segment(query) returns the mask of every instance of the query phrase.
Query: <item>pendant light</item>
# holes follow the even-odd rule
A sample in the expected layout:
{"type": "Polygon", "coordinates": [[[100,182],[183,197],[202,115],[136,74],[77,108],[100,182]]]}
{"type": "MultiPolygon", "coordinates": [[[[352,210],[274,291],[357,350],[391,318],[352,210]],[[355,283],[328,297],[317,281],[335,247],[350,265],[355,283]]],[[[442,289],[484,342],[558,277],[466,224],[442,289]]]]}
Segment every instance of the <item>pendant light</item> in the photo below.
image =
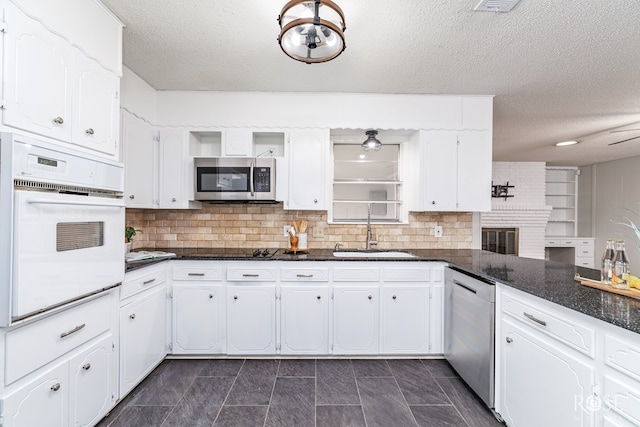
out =
{"type": "Polygon", "coordinates": [[[344,33],[346,29],[344,15],[340,7],[330,0],[290,0],[283,8],[278,18],[281,30],[278,39],[278,43],[285,54],[294,59],[309,64],[330,61],[342,53],[346,47],[344,33]]]}
{"type": "Polygon", "coordinates": [[[362,149],[366,151],[377,151],[381,149],[382,143],[376,137],[378,130],[370,129],[365,131],[367,138],[361,145],[362,149]]]}

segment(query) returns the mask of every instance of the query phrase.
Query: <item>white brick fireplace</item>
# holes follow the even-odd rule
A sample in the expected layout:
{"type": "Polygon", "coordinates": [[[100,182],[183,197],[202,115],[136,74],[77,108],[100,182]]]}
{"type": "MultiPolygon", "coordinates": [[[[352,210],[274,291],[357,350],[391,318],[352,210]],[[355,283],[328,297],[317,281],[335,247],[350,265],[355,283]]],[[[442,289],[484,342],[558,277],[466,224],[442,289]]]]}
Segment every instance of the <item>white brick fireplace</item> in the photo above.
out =
{"type": "Polygon", "coordinates": [[[508,188],[508,194],[514,197],[492,199],[492,211],[481,214],[481,228],[518,228],[518,256],[541,259],[545,259],[545,230],[551,211],[551,206],[546,206],[545,195],[545,162],[494,162],[492,175],[493,185],[504,185],[508,184],[514,188],[508,188]]]}

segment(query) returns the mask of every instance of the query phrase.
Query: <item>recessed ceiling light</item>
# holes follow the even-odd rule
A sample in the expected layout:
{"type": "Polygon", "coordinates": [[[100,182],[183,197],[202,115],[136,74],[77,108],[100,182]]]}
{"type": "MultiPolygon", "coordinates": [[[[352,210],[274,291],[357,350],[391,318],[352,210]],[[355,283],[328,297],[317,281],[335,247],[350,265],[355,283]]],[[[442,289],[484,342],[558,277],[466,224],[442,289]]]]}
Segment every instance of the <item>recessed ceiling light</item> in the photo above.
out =
{"type": "Polygon", "coordinates": [[[556,143],[555,145],[559,147],[566,146],[568,146],[578,144],[578,141],[572,140],[570,141],[565,141],[556,143]]]}

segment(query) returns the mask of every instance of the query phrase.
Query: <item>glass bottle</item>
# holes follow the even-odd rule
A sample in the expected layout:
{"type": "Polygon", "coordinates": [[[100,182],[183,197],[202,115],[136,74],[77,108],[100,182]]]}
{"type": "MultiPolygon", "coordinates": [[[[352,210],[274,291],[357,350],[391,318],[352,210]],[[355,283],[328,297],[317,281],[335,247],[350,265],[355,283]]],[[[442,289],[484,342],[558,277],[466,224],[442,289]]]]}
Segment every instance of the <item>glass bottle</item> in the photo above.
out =
{"type": "Polygon", "coordinates": [[[605,284],[611,284],[613,261],[615,254],[614,242],[613,239],[607,239],[606,244],[606,248],[603,254],[601,262],[601,282],[605,284]]]}
{"type": "Polygon", "coordinates": [[[626,253],[623,239],[616,242],[616,248],[613,262],[612,277],[612,286],[618,289],[629,289],[628,277],[629,271],[629,262],[626,253]]]}

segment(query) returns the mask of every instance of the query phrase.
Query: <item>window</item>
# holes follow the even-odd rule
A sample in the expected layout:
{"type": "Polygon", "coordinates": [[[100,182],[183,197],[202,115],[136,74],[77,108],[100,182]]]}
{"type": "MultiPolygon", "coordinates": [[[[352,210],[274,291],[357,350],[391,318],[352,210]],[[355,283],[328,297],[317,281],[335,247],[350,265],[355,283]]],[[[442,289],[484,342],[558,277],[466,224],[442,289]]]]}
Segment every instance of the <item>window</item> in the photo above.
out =
{"type": "MultiPolygon", "coordinates": [[[[356,143],[334,142],[333,147],[333,191],[332,210],[330,214],[330,222],[337,223],[351,223],[366,222],[369,207],[371,212],[371,220],[379,223],[384,222],[406,222],[405,214],[402,205],[402,185],[399,160],[402,146],[398,143],[387,143],[381,138],[383,145],[379,151],[364,151],[360,145],[362,141],[356,143]]],[[[364,135],[363,131],[357,135],[364,135]]],[[[364,140],[364,136],[358,139],[364,140]]]]}

